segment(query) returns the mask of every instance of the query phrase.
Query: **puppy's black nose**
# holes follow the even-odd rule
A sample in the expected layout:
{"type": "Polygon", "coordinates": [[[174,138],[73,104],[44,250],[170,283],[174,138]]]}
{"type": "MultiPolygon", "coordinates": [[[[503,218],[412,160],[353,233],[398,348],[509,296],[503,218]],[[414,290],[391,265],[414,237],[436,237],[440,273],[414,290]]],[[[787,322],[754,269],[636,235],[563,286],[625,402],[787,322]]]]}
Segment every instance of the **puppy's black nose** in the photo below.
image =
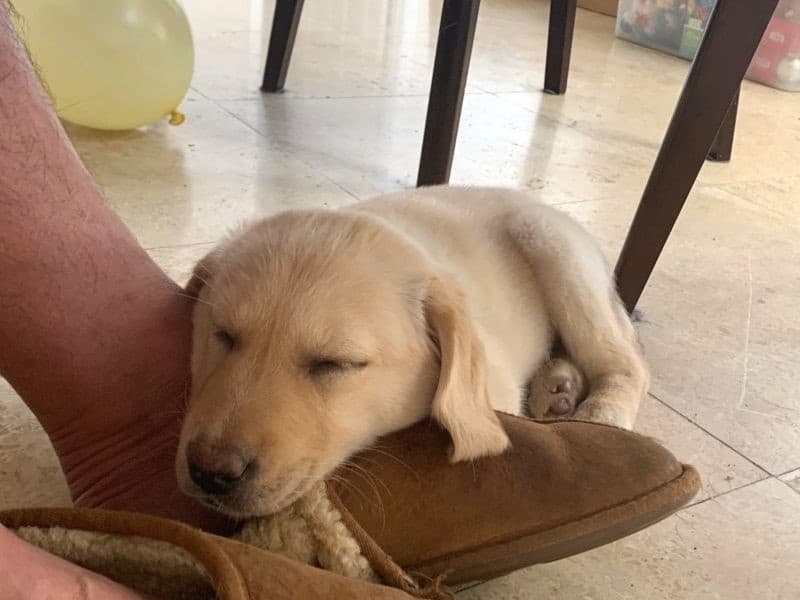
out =
{"type": "Polygon", "coordinates": [[[240,448],[202,442],[194,439],[188,444],[186,452],[190,478],[198,487],[208,494],[217,495],[227,494],[234,490],[245,478],[253,461],[247,457],[240,448]]]}

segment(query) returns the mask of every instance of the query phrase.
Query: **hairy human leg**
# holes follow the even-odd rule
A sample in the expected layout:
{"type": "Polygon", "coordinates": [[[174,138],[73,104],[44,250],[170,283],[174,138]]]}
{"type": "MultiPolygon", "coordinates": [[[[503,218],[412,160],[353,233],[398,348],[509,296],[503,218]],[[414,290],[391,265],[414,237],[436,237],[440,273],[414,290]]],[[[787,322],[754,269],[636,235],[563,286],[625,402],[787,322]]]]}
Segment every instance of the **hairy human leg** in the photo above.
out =
{"type": "Polygon", "coordinates": [[[223,522],[178,492],[172,463],[188,384],[192,304],[155,264],[105,202],[65,134],[12,27],[8,5],[0,2],[0,258],[0,372],[20,394],[49,434],[65,472],[74,499],[79,505],[135,510],[183,519],[215,529],[223,522]]]}

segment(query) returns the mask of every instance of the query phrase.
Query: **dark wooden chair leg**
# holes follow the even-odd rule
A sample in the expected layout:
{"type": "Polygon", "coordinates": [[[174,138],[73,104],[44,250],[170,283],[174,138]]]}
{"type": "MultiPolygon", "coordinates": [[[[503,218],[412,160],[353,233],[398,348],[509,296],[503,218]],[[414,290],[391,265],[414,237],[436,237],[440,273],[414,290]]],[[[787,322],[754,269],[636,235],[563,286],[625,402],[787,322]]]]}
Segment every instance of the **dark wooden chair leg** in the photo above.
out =
{"type": "Polygon", "coordinates": [[[544,89],[546,93],[561,94],[566,92],[577,3],[577,0],[551,0],[550,9],[544,89]]]}
{"type": "Polygon", "coordinates": [[[444,0],[443,5],[425,127],[417,184],[421,186],[447,183],[449,179],[469,65],[480,0],[444,0]]]}
{"type": "Polygon", "coordinates": [[[267,92],[276,92],[283,89],[303,6],[303,0],[277,0],[274,13],[264,74],[261,89],[267,92]]]}
{"type": "Polygon", "coordinates": [[[718,131],[724,120],[778,0],[718,0],[693,63],[616,266],[616,274],[620,295],[628,310],[634,309],[718,131]]]}
{"type": "Polygon", "coordinates": [[[732,149],[735,132],[735,128],[738,109],[738,103],[740,90],[738,88],[729,107],[724,120],[707,155],[707,159],[714,162],[725,162],[730,161],[732,153],[732,149]]]}

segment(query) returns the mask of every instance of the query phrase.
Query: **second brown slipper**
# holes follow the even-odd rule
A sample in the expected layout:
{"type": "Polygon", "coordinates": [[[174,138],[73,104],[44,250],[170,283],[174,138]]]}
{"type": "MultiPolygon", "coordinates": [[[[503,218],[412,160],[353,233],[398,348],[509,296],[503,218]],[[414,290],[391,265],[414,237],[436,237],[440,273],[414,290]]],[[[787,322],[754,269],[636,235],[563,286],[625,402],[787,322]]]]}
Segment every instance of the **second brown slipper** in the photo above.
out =
{"type": "MultiPolygon", "coordinates": [[[[330,573],[246,544],[213,535],[176,521],[137,513],[80,508],[42,508],[0,511],[0,522],[28,542],[85,568],[92,570],[144,594],[166,600],[328,600],[332,599],[373,600],[412,600],[409,596],[399,590],[330,573]]],[[[0,597],[4,597],[0,583],[0,597]]]]}

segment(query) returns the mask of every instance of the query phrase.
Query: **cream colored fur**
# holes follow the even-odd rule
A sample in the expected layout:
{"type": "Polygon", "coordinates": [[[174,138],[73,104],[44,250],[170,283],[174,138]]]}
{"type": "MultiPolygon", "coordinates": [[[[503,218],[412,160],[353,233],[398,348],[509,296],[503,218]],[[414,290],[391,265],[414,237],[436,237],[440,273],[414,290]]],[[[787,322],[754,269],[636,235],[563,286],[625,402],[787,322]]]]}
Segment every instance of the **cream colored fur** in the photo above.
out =
{"type": "MultiPolygon", "coordinates": [[[[522,412],[524,390],[547,361],[557,335],[589,393],[571,416],[631,428],[649,381],[630,320],[618,300],[610,271],[590,236],[575,221],[523,191],[438,187],[391,194],[339,211],[292,211],[255,223],[225,241],[200,263],[187,289],[199,297],[194,316],[193,387],[177,460],[177,474],[184,491],[233,515],[270,514],[297,499],[357,451],[374,443],[379,436],[405,427],[430,414],[448,430],[453,442],[451,460],[469,460],[502,452],[509,443],[493,411],[522,412]],[[212,497],[198,489],[189,479],[185,451],[190,439],[243,451],[254,458],[247,482],[225,497],[212,497]]],[[[547,405],[557,390],[535,386],[531,406],[547,405]]]]}

